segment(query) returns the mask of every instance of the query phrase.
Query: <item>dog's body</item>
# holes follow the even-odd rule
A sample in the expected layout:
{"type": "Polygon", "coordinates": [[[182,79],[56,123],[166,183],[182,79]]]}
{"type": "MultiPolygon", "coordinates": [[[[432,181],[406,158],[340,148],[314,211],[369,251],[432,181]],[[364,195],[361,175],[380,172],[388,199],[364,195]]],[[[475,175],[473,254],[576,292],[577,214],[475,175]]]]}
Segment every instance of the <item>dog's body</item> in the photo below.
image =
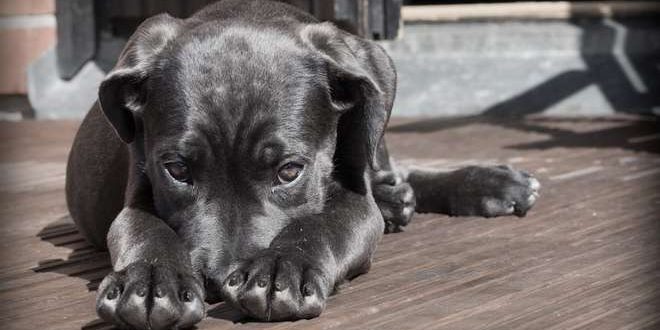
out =
{"type": "Polygon", "coordinates": [[[161,14],[144,22],[129,41],[117,64],[100,87],[99,101],[84,120],[72,148],[67,171],[67,199],[71,213],[81,232],[96,246],[109,249],[114,270],[100,285],[97,305],[98,315],[122,327],[159,329],[188,327],[204,317],[204,301],[224,299],[249,316],[264,320],[307,318],[319,315],[336,285],[368,270],[372,255],[387,223],[390,229],[407,225],[414,210],[459,215],[494,216],[512,214],[523,215],[534,204],[539,181],[509,167],[470,167],[452,172],[394,169],[381,138],[393,103],[396,78],[391,60],[379,46],[341,31],[287,5],[273,2],[228,0],[210,6],[185,21],[161,14]]]}

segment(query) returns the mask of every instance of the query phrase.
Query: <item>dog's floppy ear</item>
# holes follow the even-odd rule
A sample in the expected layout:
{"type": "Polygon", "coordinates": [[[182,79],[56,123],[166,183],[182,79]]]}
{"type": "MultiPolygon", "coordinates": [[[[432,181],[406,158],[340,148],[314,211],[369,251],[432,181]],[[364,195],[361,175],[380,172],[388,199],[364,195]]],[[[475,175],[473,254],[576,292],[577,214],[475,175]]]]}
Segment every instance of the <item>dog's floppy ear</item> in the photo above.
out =
{"type": "Polygon", "coordinates": [[[367,163],[374,169],[378,169],[376,153],[392,108],[396,86],[396,74],[391,60],[382,48],[376,44],[340,30],[330,23],[309,24],[302,28],[301,35],[303,42],[324,58],[327,64],[327,77],[332,107],[341,114],[339,121],[337,147],[335,157],[341,166],[363,171],[367,163]]]}
{"type": "Polygon", "coordinates": [[[108,74],[99,87],[99,102],[103,113],[122,141],[129,143],[133,141],[136,127],[134,114],[142,109],[145,101],[144,82],[152,70],[156,57],[164,48],[179,32],[182,21],[165,14],[161,14],[145,20],[138,28],[128,41],[120,56],[116,65],[108,74]]]}

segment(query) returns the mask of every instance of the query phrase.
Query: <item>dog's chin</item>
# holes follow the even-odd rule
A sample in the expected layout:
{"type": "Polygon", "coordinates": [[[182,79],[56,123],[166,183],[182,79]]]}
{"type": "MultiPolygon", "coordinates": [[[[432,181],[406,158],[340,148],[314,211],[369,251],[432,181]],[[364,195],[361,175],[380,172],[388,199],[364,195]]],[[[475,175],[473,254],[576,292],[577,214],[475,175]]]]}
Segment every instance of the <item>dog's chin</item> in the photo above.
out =
{"type": "Polygon", "coordinates": [[[203,282],[204,290],[204,301],[210,304],[214,304],[223,301],[221,290],[223,282],[226,277],[225,273],[221,275],[212,275],[216,272],[200,271],[195,276],[203,282]]]}

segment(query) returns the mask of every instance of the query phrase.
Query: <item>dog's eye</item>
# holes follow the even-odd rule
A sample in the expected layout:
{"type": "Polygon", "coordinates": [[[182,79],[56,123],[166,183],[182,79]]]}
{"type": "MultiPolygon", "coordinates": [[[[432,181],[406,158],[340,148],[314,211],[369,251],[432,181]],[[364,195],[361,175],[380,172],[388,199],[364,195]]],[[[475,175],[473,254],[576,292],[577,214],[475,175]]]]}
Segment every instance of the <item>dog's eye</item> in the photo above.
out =
{"type": "Polygon", "coordinates": [[[181,162],[171,162],[163,164],[171,177],[176,180],[185,183],[189,183],[190,181],[189,171],[187,165],[181,162]]]}
{"type": "Polygon", "coordinates": [[[299,176],[302,171],[304,166],[301,164],[293,162],[290,162],[281,167],[278,172],[278,179],[281,184],[286,184],[294,181],[299,176]]]}

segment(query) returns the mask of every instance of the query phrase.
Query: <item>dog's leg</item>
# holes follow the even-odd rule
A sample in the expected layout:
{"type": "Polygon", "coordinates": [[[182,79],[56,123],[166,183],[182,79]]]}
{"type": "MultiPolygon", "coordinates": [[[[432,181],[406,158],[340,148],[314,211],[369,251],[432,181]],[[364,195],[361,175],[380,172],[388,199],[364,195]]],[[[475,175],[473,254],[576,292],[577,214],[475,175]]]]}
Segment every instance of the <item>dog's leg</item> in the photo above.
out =
{"type": "Polygon", "coordinates": [[[400,227],[408,224],[414,211],[421,213],[440,213],[455,216],[477,216],[492,217],[506,215],[524,216],[538,199],[540,186],[539,181],[526,172],[517,170],[507,165],[486,167],[472,166],[453,171],[399,166],[390,158],[383,138],[379,147],[378,160],[380,170],[371,173],[372,192],[386,223],[386,232],[400,231],[400,227]]]}
{"type": "MultiPolygon", "coordinates": [[[[194,275],[189,252],[175,232],[161,219],[151,213],[151,187],[144,175],[137,167],[131,167],[130,178],[126,193],[127,199],[124,207],[112,222],[107,235],[107,245],[114,271],[107,275],[100,285],[97,292],[97,313],[104,319],[121,327],[136,329],[162,329],[185,328],[193,325],[202,319],[205,312],[203,282],[194,275]]],[[[137,154],[133,148],[133,155],[137,154]]]]}
{"type": "Polygon", "coordinates": [[[108,233],[108,244],[114,271],[105,277],[98,289],[97,304],[97,312],[102,318],[123,328],[146,329],[158,329],[185,328],[199,322],[204,315],[204,295],[202,283],[193,276],[189,254],[175,233],[161,220],[139,208],[125,207],[113,222],[108,233]]]}
{"type": "Polygon", "coordinates": [[[535,203],[539,195],[540,182],[527,172],[517,170],[508,165],[486,167],[478,166],[471,166],[452,171],[447,171],[417,168],[413,167],[402,170],[404,179],[413,187],[416,203],[416,211],[423,213],[427,212],[447,214],[453,216],[475,216],[492,217],[510,215],[524,216],[535,203]]]}
{"type": "Polygon", "coordinates": [[[102,282],[97,292],[97,313],[104,319],[123,328],[148,329],[166,329],[191,325],[199,321],[204,314],[203,293],[201,285],[193,276],[189,254],[174,232],[161,220],[143,210],[150,207],[136,207],[150,203],[139,203],[140,198],[151,196],[151,192],[132,168],[131,180],[127,180],[129,169],[128,150],[115,135],[96,104],[84,120],[74,142],[67,169],[67,200],[72,217],[83,235],[98,248],[109,249],[114,270],[102,282]],[[128,197],[130,207],[124,207],[125,190],[128,197]]]}
{"type": "Polygon", "coordinates": [[[362,195],[336,188],[326,206],[325,212],[318,215],[295,219],[277,235],[268,248],[264,250],[251,260],[243,261],[227,278],[222,287],[224,299],[247,315],[263,320],[283,320],[315,317],[321,313],[325,306],[326,299],[333,291],[336,285],[346,279],[351,278],[367,271],[370,265],[372,255],[383,231],[383,220],[370,194],[362,195]]]}

